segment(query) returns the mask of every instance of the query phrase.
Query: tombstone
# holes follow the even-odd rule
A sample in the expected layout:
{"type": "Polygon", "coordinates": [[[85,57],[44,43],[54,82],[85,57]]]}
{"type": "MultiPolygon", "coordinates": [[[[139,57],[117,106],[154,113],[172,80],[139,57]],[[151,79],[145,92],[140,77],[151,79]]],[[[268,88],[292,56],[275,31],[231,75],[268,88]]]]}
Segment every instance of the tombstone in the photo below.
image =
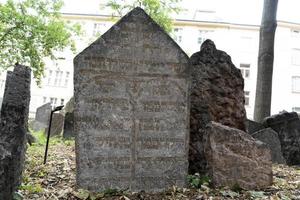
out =
{"type": "Polygon", "coordinates": [[[192,79],[191,94],[190,138],[189,163],[189,173],[192,174],[199,172],[200,173],[206,173],[206,160],[203,153],[203,144],[202,139],[206,124],[213,120],[224,125],[245,131],[246,127],[245,123],[246,119],[246,112],[244,106],[244,81],[240,70],[235,67],[231,60],[230,56],[224,52],[216,49],[215,44],[210,40],[206,40],[201,46],[201,50],[198,52],[193,54],[189,60],[192,79]]]}
{"type": "Polygon", "coordinates": [[[7,72],[6,82],[1,112],[0,135],[0,199],[11,200],[13,192],[15,191],[20,184],[25,156],[26,142],[26,134],[28,118],[30,97],[30,91],[31,71],[28,67],[17,64],[12,72],[7,72]]]}
{"type": "Polygon", "coordinates": [[[74,138],[75,137],[74,126],[74,97],[72,97],[68,102],[65,107],[64,109],[65,111],[64,128],[63,133],[63,137],[66,139],[74,138]]]}
{"type": "Polygon", "coordinates": [[[69,112],[69,113],[73,112],[74,108],[74,97],[71,97],[70,99],[66,104],[64,108],[66,114],[67,113],[69,112]]]}
{"type": "Polygon", "coordinates": [[[63,134],[63,138],[68,139],[73,138],[75,137],[74,126],[74,112],[68,112],[65,114],[64,125],[63,134]]]}
{"type": "Polygon", "coordinates": [[[272,162],[274,163],[285,164],[286,162],[283,156],[281,149],[281,145],[277,132],[270,128],[265,128],[267,129],[263,129],[256,132],[251,135],[254,138],[263,142],[268,145],[271,151],[272,162]]]}
{"type": "Polygon", "coordinates": [[[250,134],[251,136],[254,133],[263,129],[265,129],[264,125],[261,123],[253,121],[249,119],[247,119],[246,122],[246,132],[250,134]]]}
{"type": "Polygon", "coordinates": [[[208,173],[212,180],[212,184],[216,187],[227,187],[231,188],[238,186],[246,190],[261,189],[271,186],[273,181],[271,153],[267,145],[260,141],[256,140],[244,131],[226,126],[215,122],[210,122],[206,127],[203,135],[204,147],[204,152],[208,165],[208,173]]]}
{"type": "Polygon", "coordinates": [[[300,121],[297,113],[295,112],[282,112],[282,113],[265,118],[263,123],[265,127],[269,127],[271,128],[278,133],[279,138],[281,145],[282,152],[287,164],[290,165],[299,165],[300,163],[300,121]]]}
{"type": "MultiPolygon", "coordinates": [[[[50,137],[55,136],[60,136],[62,134],[64,126],[64,115],[61,113],[53,113],[51,127],[50,133],[50,137]]],[[[44,133],[47,134],[48,134],[48,127],[46,128],[44,133]]]]}
{"type": "Polygon", "coordinates": [[[109,188],[126,189],[133,191],[146,191],[155,192],[164,190],[174,185],[181,187],[185,186],[188,165],[189,103],[189,96],[188,57],[163,29],[158,25],[140,8],[135,8],[125,16],[103,35],[77,56],[74,60],[74,120],[76,136],[77,186],[94,191],[101,191],[109,188]]]}
{"type": "Polygon", "coordinates": [[[36,113],[35,119],[33,123],[32,122],[32,127],[34,131],[38,131],[43,130],[49,126],[50,113],[51,113],[52,108],[51,103],[47,103],[37,108],[36,113]]]}

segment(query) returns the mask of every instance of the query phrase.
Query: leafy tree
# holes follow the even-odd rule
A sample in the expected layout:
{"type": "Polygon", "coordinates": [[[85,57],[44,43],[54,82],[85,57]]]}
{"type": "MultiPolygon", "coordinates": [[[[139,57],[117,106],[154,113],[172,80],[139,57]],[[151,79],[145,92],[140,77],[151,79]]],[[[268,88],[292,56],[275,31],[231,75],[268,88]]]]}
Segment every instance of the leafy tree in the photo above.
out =
{"type": "Polygon", "coordinates": [[[172,30],[172,20],[170,16],[173,13],[177,13],[181,10],[177,7],[177,4],[182,0],[134,0],[130,1],[126,0],[109,0],[106,6],[110,7],[113,11],[113,15],[122,16],[124,15],[132,9],[138,6],[142,8],[167,32],[170,33],[172,30]]]}
{"type": "Polygon", "coordinates": [[[259,51],[258,60],[258,70],[257,79],[256,94],[254,114],[254,120],[260,122],[266,117],[270,115],[271,106],[272,86],[273,65],[274,57],[274,43],[275,33],[277,25],[276,16],[277,10],[278,0],[264,0],[264,5],[262,18],[260,30],[259,51]]]}
{"type": "Polygon", "coordinates": [[[59,11],[64,3],[60,0],[25,0],[21,1],[7,0],[7,3],[0,3],[0,67],[5,69],[17,63],[28,65],[32,68],[34,76],[39,84],[41,78],[44,72],[44,63],[43,59],[47,57],[55,60],[55,52],[63,50],[66,47],[70,47],[72,51],[75,51],[75,44],[71,37],[73,35],[79,35],[80,31],[80,25],[72,25],[62,20],[59,11]]]}

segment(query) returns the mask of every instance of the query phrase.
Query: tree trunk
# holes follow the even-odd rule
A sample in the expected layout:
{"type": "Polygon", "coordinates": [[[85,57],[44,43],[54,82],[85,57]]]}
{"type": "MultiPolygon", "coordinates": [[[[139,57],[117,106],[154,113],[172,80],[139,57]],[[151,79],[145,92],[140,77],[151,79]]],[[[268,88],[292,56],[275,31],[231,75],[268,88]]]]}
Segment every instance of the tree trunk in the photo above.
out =
{"type": "Polygon", "coordinates": [[[254,113],[254,121],[261,122],[265,117],[270,116],[271,105],[272,87],[273,64],[274,56],[274,43],[275,33],[277,25],[276,18],[278,0],[264,0],[264,5],[260,31],[259,51],[258,58],[258,71],[257,76],[256,95],[254,113]]]}

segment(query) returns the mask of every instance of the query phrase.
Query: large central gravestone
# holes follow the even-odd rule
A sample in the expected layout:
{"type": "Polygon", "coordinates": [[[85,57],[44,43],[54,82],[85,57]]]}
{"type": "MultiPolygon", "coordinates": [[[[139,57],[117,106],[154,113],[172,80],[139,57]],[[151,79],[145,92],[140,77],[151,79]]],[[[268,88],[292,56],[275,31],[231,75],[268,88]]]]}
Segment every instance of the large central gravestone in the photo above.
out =
{"type": "Polygon", "coordinates": [[[161,191],[173,185],[184,186],[188,168],[189,98],[189,81],[187,69],[188,65],[188,57],[172,39],[140,8],[136,8],[125,16],[101,37],[82,52],[74,58],[74,85],[75,93],[74,118],[76,137],[77,184],[81,187],[94,191],[103,190],[109,188],[152,191],[161,191]]]}

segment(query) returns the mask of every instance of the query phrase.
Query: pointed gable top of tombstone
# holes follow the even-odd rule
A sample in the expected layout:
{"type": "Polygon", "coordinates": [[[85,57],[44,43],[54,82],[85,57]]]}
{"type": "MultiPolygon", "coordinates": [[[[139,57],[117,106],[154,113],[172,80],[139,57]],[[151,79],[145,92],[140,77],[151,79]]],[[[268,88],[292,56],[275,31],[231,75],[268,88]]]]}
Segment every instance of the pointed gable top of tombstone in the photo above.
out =
{"type": "MultiPolygon", "coordinates": [[[[98,57],[105,57],[108,55],[112,55],[116,50],[119,57],[123,55],[125,57],[135,54],[137,56],[143,56],[146,54],[152,54],[155,50],[163,48],[164,49],[172,49],[171,53],[177,57],[176,61],[184,61],[188,62],[188,57],[186,54],[174,40],[140,7],[136,7],[128,13],[123,17],[106,32],[95,41],[89,46],[76,56],[74,60],[75,62],[83,56],[87,60],[86,56],[93,54],[94,57],[96,53],[98,57]],[[130,51],[126,51],[126,49],[130,49],[130,51]]],[[[170,55],[166,55],[162,54],[157,51],[157,56],[164,56],[168,59],[172,59],[170,55]]],[[[156,59],[153,57],[154,61],[156,59]]]]}

